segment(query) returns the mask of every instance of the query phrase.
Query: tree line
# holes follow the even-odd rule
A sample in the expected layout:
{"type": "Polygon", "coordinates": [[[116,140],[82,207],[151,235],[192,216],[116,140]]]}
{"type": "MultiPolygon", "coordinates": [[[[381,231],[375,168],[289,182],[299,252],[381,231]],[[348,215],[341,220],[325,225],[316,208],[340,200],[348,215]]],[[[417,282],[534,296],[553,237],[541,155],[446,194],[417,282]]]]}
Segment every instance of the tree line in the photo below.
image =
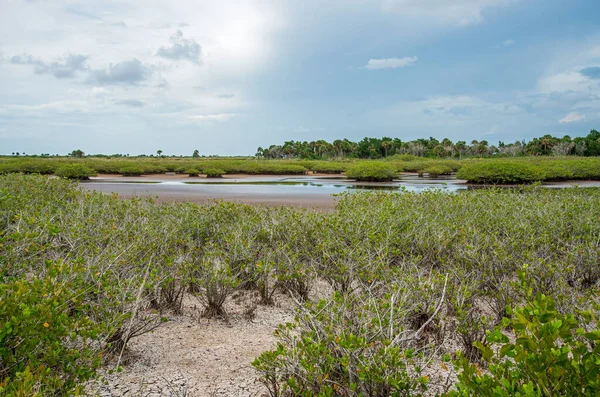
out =
{"type": "Polygon", "coordinates": [[[399,138],[384,137],[380,138],[374,138],[366,137],[360,141],[354,142],[347,139],[340,139],[329,142],[324,140],[310,141],[287,141],[282,145],[272,145],[267,148],[258,147],[255,157],[269,159],[287,159],[291,158],[312,159],[345,158],[378,159],[396,155],[411,155],[420,157],[447,158],[479,157],[499,156],[506,157],[529,156],[566,156],[570,155],[587,156],[600,156],[600,132],[592,130],[587,136],[572,138],[566,134],[562,139],[548,134],[538,138],[534,138],[528,142],[524,140],[508,143],[500,141],[497,145],[492,145],[486,140],[474,140],[469,143],[465,141],[454,142],[447,138],[440,140],[434,138],[403,141],[399,138]]]}

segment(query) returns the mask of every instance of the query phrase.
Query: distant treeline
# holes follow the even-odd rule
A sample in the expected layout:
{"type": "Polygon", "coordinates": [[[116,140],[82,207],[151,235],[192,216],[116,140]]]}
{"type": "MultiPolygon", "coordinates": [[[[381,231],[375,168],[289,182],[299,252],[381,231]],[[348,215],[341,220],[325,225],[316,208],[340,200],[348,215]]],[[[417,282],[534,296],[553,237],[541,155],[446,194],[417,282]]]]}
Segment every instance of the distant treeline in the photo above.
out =
{"type": "Polygon", "coordinates": [[[407,154],[421,157],[446,158],[478,157],[501,156],[506,157],[529,156],[565,156],[569,155],[586,156],[600,156],[600,132],[593,130],[585,137],[572,138],[568,135],[560,138],[549,135],[545,135],[539,138],[535,138],[528,142],[524,140],[511,143],[500,142],[496,145],[491,145],[485,140],[468,142],[464,141],[452,142],[448,137],[440,141],[436,138],[420,139],[405,142],[398,138],[385,137],[381,138],[372,138],[366,137],[357,143],[346,139],[329,142],[322,140],[308,142],[288,141],[281,145],[272,145],[267,148],[258,147],[256,157],[270,159],[288,159],[292,158],[309,159],[351,158],[374,159],[386,158],[390,156],[407,154]]]}

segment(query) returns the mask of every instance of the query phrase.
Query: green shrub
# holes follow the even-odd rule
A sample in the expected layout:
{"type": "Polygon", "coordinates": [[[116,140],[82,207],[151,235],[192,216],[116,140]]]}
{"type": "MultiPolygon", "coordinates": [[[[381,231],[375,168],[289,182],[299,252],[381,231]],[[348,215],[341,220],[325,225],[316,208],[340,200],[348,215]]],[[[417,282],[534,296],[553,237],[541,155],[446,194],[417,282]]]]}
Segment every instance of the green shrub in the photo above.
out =
{"type": "Polygon", "coordinates": [[[594,180],[600,180],[600,159],[596,158],[584,158],[586,159],[569,160],[564,163],[568,166],[568,168],[573,175],[573,179],[578,179],[583,180],[587,179],[594,180]]]}
{"type": "Polygon", "coordinates": [[[392,156],[390,156],[386,158],[386,160],[395,161],[409,162],[417,160],[422,158],[420,157],[408,154],[395,154],[392,156]]]}
{"type": "Polygon", "coordinates": [[[46,276],[38,278],[6,280],[0,284],[0,396],[19,396],[34,395],[47,396],[72,395],[79,385],[92,377],[99,365],[98,345],[93,342],[103,328],[84,314],[87,308],[81,297],[86,291],[86,284],[77,272],[83,273],[83,269],[71,268],[64,264],[45,263],[46,276]],[[56,280],[66,276],[68,280],[57,284],[56,280]]]}
{"type": "Polygon", "coordinates": [[[346,171],[346,176],[351,179],[354,179],[358,181],[392,181],[396,175],[396,169],[391,164],[380,162],[359,162],[348,167],[346,171]]]}
{"type": "Polygon", "coordinates": [[[393,161],[389,163],[395,168],[395,170],[398,174],[405,171],[406,163],[407,162],[397,161],[393,161]]]}
{"type": "Polygon", "coordinates": [[[118,173],[124,176],[140,176],[144,173],[143,169],[137,166],[133,165],[130,165],[119,168],[118,173]]]}
{"type": "Polygon", "coordinates": [[[56,170],[55,174],[60,177],[68,179],[87,180],[91,176],[97,175],[97,173],[92,169],[82,164],[68,164],[60,167],[56,170]]]}
{"type": "Polygon", "coordinates": [[[415,172],[422,173],[424,169],[428,167],[433,164],[437,163],[439,161],[433,160],[429,160],[420,159],[409,162],[405,162],[404,165],[404,170],[407,172],[415,172]]]}
{"type": "Polygon", "coordinates": [[[208,178],[218,178],[222,177],[222,176],[227,173],[224,170],[216,168],[206,168],[208,169],[204,169],[203,172],[208,178]]]}
{"type": "Polygon", "coordinates": [[[544,175],[544,180],[565,180],[572,179],[575,177],[574,173],[572,169],[572,165],[567,162],[561,161],[546,161],[538,165],[543,169],[544,175]]]}
{"type": "Polygon", "coordinates": [[[161,174],[166,172],[170,170],[165,166],[161,164],[156,164],[152,163],[150,164],[141,164],[140,167],[142,169],[142,173],[145,174],[161,174]]]}
{"type": "Polygon", "coordinates": [[[194,168],[190,168],[188,169],[187,169],[182,173],[187,174],[188,174],[189,177],[195,177],[199,176],[200,172],[200,170],[194,168]]]}
{"type": "Polygon", "coordinates": [[[336,162],[320,161],[315,161],[307,168],[316,173],[333,174],[339,174],[344,172],[347,168],[347,164],[343,163],[336,162]]]}
{"type": "Polygon", "coordinates": [[[287,164],[282,162],[270,160],[272,161],[245,161],[237,167],[235,172],[254,174],[287,175],[297,175],[304,174],[308,171],[304,166],[293,164],[287,164]]]}
{"type": "Polygon", "coordinates": [[[484,161],[471,162],[464,165],[457,173],[457,178],[466,180],[473,183],[510,184],[526,183],[531,182],[540,181],[544,179],[544,172],[537,166],[532,164],[521,162],[496,160],[484,161]]]}
{"type": "Polygon", "coordinates": [[[49,161],[45,159],[39,159],[35,160],[25,161],[19,164],[19,170],[25,173],[50,174],[54,173],[56,168],[58,164],[55,162],[49,161]]]}
{"type": "Polygon", "coordinates": [[[443,164],[433,164],[422,170],[424,171],[423,172],[428,174],[430,178],[431,177],[437,177],[441,175],[450,175],[453,171],[453,169],[443,164]]]}
{"type": "MultiPolygon", "coordinates": [[[[174,170],[177,174],[185,174],[186,172],[186,170],[190,169],[190,167],[181,165],[183,166],[176,167],[174,170]]],[[[193,168],[191,169],[195,169],[197,168],[193,168]]]]}
{"type": "Polygon", "coordinates": [[[404,343],[398,344],[394,334],[390,334],[389,328],[401,333],[397,323],[392,325],[388,320],[396,322],[400,312],[390,316],[390,306],[383,301],[370,300],[350,294],[335,293],[331,300],[314,303],[308,302],[295,317],[294,322],[280,325],[274,334],[280,341],[275,350],[262,353],[252,364],[260,375],[260,380],[268,389],[271,397],[282,396],[400,396],[420,395],[427,388],[428,378],[421,375],[420,355],[404,343]]]}
{"type": "Polygon", "coordinates": [[[600,395],[600,331],[597,327],[593,331],[587,332],[580,328],[577,321],[572,314],[561,314],[557,309],[553,299],[539,293],[533,301],[515,309],[511,320],[504,318],[502,326],[487,334],[487,342],[498,346],[494,349],[482,343],[475,343],[489,367],[489,374],[484,374],[464,357],[460,358],[456,361],[457,367],[462,370],[458,378],[457,390],[446,394],[452,397],[480,396],[484,397],[507,396],[594,396],[600,395]],[[514,333],[514,339],[510,339],[503,332],[509,325],[514,333]]]}

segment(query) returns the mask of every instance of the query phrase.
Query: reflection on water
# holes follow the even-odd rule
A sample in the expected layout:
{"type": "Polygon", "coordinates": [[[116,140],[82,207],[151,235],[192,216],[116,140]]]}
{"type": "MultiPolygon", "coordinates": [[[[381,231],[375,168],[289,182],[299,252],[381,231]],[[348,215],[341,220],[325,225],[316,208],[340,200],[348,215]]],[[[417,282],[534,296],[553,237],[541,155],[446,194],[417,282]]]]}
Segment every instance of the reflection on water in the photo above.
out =
{"type": "MultiPolygon", "coordinates": [[[[372,190],[394,192],[421,192],[434,189],[452,193],[463,190],[485,188],[481,186],[469,186],[462,181],[451,178],[430,179],[413,176],[404,176],[394,182],[380,183],[359,182],[335,178],[311,177],[249,177],[241,179],[197,179],[193,180],[171,179],[157,179],[113,178],[108,179],[96,178],[82,183],[86,188],[105,192],[115,192],[121,194],[146,194],[156,196],[172,196],[193,198],[204,197],[226,198],[241,197],[292,199],[296,198],[300,199],[326,197],[345,192],[367,191],[372,190]]],[[[544,187],[562,188],[574,186],[566,183],[564,184],[552,184],[544,187]]],[[[600,181],[596,183],[588,186],[600,186],[600,181]]]]}
{"type": "Polygon", "coordinates": [[[451,192],[467,188],[467,186],[456,181],[399,181],[387,183],[361,183],[331,179],[323,180],[313,178],[309,180],[249,180],[190,181],[172,180],[155,181],[127,180],[118,180],[110,179],[81,182],[86,188],[104,191],[111,191],[123,193],[143,191],[152,194],[163,194],[188,192],[190,194],[200,193],[205,194],[211,193],[217,196],[226,196],[230,194],[292,195],[326,195],[337,194],[347,191],[388,191],[392,192],[405,191],[413,191],[417,192],[429,189],[440,189],[451,192]]]}

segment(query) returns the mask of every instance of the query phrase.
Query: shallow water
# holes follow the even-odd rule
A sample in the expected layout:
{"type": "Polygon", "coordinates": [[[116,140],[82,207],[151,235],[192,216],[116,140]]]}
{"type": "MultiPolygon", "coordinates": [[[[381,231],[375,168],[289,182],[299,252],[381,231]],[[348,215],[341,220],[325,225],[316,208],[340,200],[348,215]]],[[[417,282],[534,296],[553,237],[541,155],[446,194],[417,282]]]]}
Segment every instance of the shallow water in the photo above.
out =
{"type": "MultiPolygon", "coordinates": [[[[94,178],[90,181],[82,182],[83,188],[109,193],[116,193],[124,197],[139,196],[149,196],[165,200],[202,202],[212,199],[220,199],[279,205],[287,204],[305,206],[330,206],[334,204],[333,194],[370,190],[419,192],[431,189],[438,189],[451,192],[472,188],[463,181],[450,177],[437,179],[421,178],[410,175],[406,175],[393,182],[383,183],[360,183],[337,177],[325,177],[305,176],[301,177],[253,176],[236,179],[225,178],[221,179],[190,178],[172,179],[157,177],[140,179],[132,178],[94,178]]],[[[546,187],[572,187],[574,183],[550,184],[546,187]]],[[[599,182],[591,186],[600,186],[599,182]]]]}

